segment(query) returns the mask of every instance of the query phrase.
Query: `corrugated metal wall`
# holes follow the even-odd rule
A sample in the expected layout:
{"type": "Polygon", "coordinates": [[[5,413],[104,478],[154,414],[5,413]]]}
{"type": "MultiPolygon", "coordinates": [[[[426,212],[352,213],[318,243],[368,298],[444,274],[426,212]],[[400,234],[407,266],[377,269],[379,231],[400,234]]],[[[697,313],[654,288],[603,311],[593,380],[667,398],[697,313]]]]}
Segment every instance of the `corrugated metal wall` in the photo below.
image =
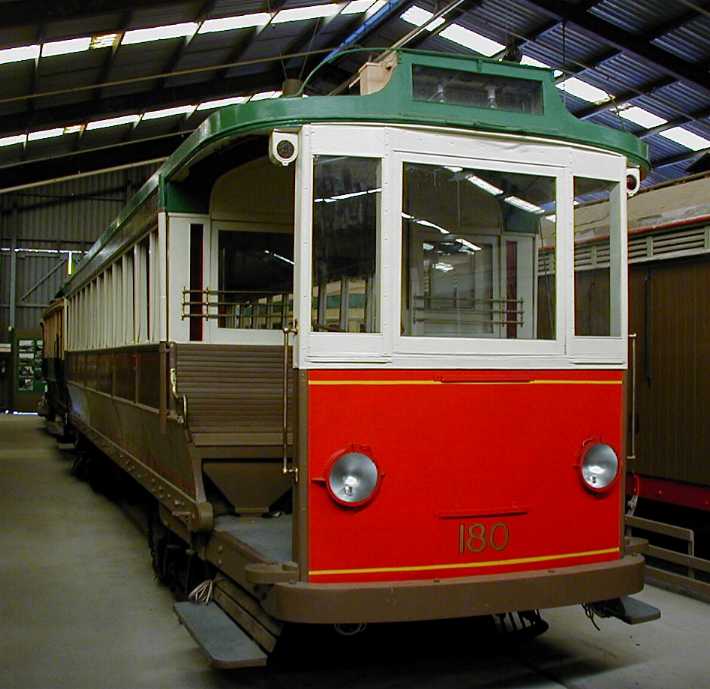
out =
{"type": "Polygon", "coordinates": [[[126,201],[156,169],[158,165],[149,165],[80,178],[59,183],[0,195],[0,342],[9,342],[11,277],[11,250],[14,240],[16,249],[16,305],[15,328],[20,329],[38,328],[42,311],[57,292],[66,276],[68,253],[86,251],[122,208],[126,201]]]}

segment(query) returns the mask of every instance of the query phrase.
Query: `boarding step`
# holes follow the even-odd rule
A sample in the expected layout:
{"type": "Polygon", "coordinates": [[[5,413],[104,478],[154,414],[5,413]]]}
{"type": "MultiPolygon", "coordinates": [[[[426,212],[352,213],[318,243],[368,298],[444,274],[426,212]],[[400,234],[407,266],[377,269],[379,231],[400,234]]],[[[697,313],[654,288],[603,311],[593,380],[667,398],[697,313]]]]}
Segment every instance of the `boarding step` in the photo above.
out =
{"type": "Polygon", "coordinates": [[[615,617],[630,625],[639,624],[656,620],[660,618],[661,614],[659,609],[630,596],[625,596],[618,599],[598,602],[593,605],[594,610],[600,617],[615,617]]]}
{"type": "Polygon", "coordinates": [[[230,669],[266,666],[268,656],[214,601],[206,605],[186,601],[175,603],[174,608],[178,618],[207,656],[210,664],[215,668],[230,669]]]}

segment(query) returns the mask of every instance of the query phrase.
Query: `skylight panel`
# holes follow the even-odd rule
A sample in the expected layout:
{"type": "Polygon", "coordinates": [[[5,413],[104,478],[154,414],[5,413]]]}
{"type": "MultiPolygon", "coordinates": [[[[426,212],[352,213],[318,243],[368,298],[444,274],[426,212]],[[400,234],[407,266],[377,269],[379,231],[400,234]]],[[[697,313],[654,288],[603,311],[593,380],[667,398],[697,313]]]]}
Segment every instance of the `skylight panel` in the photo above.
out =
{"type": "Polygon", "coordinates": [[[538,214],[545,213],[544,209],[538,206],[518,197],[514,196],[508,196],[504,198],[505,202],[518,208],[524,211],[538,214]]]}
{"type": "Polygon", "coordinates": [[[26,137],[25,133],[20,135],[17,135],[0,138],[0,147],[13,146],[11,145],[21,144],[25,143],[26,137]]]}
{"type": "Polygon", "coordinates": [[[96,35],[91,38],[90,49],[97,49],[109,47],[112,47],[116,40],[120,35],[116,33],[109,33],[107,34],[96,35]]]}
{"type": "Polygon", "coordinates": [[[123,36],[122,45],[128,45],[167,39],[191,36],[196,32],[199,26],[196,22],[185,22],[176,24],[126,31],[123,36]]]}
{"type": "Polygon", "coordinates": [[[467,180],[474,185],[486,192],[490,194],[495,196],[503,194],[503,190],[497,187],[483,179],[475,175],[471,174],[472,175],[467,176],[467,180]]]}
{"type": "Polygon", "coordinates": [[[144,120],[151,120],[181,115],[190,115],[196,109],[196,105],[188,105],[184,106],[180,106],[145,112],[142,118],[144,120]]]}
{"type": "Polygon", "coordinates": [[[366,19],[375,14],[386,5],[386,0],[377,0],[367,11],[365,15],[366,19]]]}
{"type": "Polygon", "coordinates": [[[33,60],[38,58],[40,54],[41,46],[37,45],[25,46],[0,50],[0,64],[4,64],[28,60],[33,60]]]}
{"type": "Polygon", "coordinates": [[[561,83],[557,84],[557,88],[574,96],[591,103],[600,104],[611,100],[611,95],[605,91],[575,77],[570,77],[561,83]]]}
{"type": "MultiPolygon", "coordinates": [[[[531,57],[527,55],[523,55],[519,64],[537,67],[547,69],[553,69],[550,65],[531,57]]],[[[562,71],[555,69],[553,72],[554,77],[556,78],[562,75],[562,71]]]]}
{"type": "Polygon", "coordinates": [[[84,129],[85,125],[79,124],[77,125],[71,125],[64,128],[64,134],[71,134],[80,133],[84,129]]]}
{"type": "Polygon", "coordinates": [[[485,56],[490,57],[505,49],[504,45],[483,36],[475,32],[465,28],[457,24],[453,24],[441,31],[439,35],[449,40],[481,54],[485,56]]]}
{"type": "Polygon", "coordinates": [[[280,97],[283,91],[266,91],[255,94],[251,96],[250,101],[256,101],[275,98],[280,97]]]}
{"type": "Polygon", "coordinates": [[[238,29],[259,27],[268,24],[271,19],[272,15],[268,13],[264,12],[262,13],[255,13],[207,20],[203,22],[199,30],[199,34],[225,31],[238,29]]]}
{"type": "Polygon", "coordinates": [[[140,119],[140,115],[134,114],[130,115],[120,116],[87,123],[86,128],[88,131],[92,130],[137,123],[140,119]]]}
{"type": "Polygon", "coordinates": [[[42,130],[29,133],[28,137],[28,141],[37,141],[60,136],[64,134],[64,127],[60,128],[54,128],[46,130],[42,130]]]}
{"type": "Polygon", "coordinates": [[[236,97],[226,98],[204,102],[198,105],[196,109],[200,111],[224,107],[229,105],[245,103],[248,99],[248,96],[238,96],[236,97]]]}
{"type": "Polygon", "coordinates": [[[274,17],[272,23],[283,23],[295,21],[301,21],[332,16],[339,12],[341,5],[338,3],[330,3],[330,4],[310,6],[290,9],[280,10],[274,17]]]}
{"type": "Polygon", "coordinates": [[[365,12],[369,9],[375,4],[374,0],[353,0],[344,8],[341,14],[344,15],[356,14],[365,12]]]}
{"type": "Polygon", "coordinates": [[[619,116],[643,127],[648,129],[668,123],[667,120],[637,106],[629,106],[631,107],[622,108],[617,111],[619,116]]]}
{"type": "MultiPolygon", "coordinates": [[[[434,14],[415,5],[413,5],[400,16],[401,19],[420,28],[433,17],[434,14]]],[[[430,31],[432,31],[446,21],[441,17],[428,24],[426,28],[430,31]]]]}
{"type": "Polygon", "coordinates": [[[85,51],[89,49],[92,41],[91,37],[85,37],[46,43],[42,46],[41,57],[47,57],[68,54],[85,51]]]}
{"type": "Polygon", "coordinates": [[[710,147],[710,140],[696,134],[682,127],[674,127],[658,133],[659,135],[682,145],[694,151],[702,150],[710,147]]]}

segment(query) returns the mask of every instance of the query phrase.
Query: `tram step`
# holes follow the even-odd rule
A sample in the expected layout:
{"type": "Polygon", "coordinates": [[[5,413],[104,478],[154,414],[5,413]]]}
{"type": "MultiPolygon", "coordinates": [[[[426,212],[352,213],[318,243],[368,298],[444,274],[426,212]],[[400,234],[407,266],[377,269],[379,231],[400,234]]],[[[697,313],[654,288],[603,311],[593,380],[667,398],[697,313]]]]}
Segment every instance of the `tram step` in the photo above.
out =
{"type": "Polygon", "coordinates": [[[267,661],[267,655],[214,601],[206,605],[196,604],[188,601],[175,603],[174,609],[179,619],[207,656],[210,664],[215,668],[230,669],[265,666],[267,661]]]}
{"type": "Polygon", "coordinates": [[[600,616],[605,617],[615,617],[630,625],[639,624],[656,620],[660,618],[661,614],[660,609],[629,596],[625,596],[621,598],[597,603],[593,606],[600,616]]]}

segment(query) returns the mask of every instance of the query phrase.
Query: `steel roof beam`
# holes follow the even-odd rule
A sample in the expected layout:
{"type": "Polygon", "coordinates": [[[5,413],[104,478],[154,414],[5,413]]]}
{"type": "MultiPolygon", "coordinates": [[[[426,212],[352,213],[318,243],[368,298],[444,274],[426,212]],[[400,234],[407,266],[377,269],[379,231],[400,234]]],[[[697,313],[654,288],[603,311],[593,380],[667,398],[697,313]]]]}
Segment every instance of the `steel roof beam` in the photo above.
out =
{"type": "Polygon", "coordinates": [[[689,83],[710,92],[710,74],[701,67],[680,58],[647,42],[646,37],[632,34],[584,11],[578,11],[575,6],[561,0],[521,0],[527,5],[544,13],[560,22],[567,22],[583,32],[601,40],[619,50],[633,55],[653,65],[661,71],[674,77],[679,80],[689,83]]]}
{"type": "Polygon", "coordinates": [[[710,108],[707,107],[700,110],[695,111],[671,120],[664,124],[646,130],[637,134],[641,138],[646,138],[684,124],[710,118],[710,108]]]}
{"type": "MultiPolygon", "coordinates": [[[[144,112],[153,109],[198,103],[243,94],[250,94],[257,90],[277,90],[281,84],[281,71],[271,69],[255,74],[227,79],[214,79],[207,82],[174,86],[157,92],[149,91],[104,98],[92,104],[91,112],[87,112],[87,102],[82,102],[57,106],[36,111],[32,125],[37,128],[48,128],[57,127],[110,117],[144,112]]],[[[0,133],[26,132],[28,126],[26,113],[16,113],[0,117],[0,133]]]]}
{"type": "Polygon", "coordinates": [[[699,151],[690,151],[675,155],[651,161],[651,169],[659,168],[686,162],[706,154],[710,151],[710,147],[699,151]]]}

